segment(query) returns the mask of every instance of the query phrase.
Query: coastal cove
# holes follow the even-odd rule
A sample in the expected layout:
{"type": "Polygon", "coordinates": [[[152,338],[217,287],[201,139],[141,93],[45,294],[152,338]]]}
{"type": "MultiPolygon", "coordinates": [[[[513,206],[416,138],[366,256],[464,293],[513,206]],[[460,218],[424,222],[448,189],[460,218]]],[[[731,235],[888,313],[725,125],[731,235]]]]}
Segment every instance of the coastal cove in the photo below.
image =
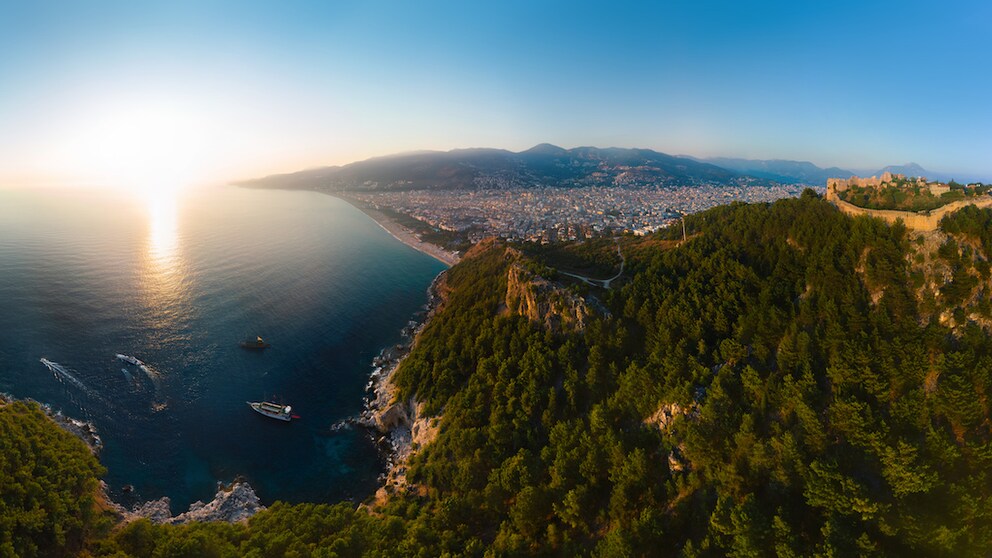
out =
{"type": "Polygon", "coordinates": [[[361,413],[372,360],[381,350],[403,341],[402,330],[427,302],[427,286],[447,266],[398,242],[370,217],[343,200],[314,193],[222,187],[193,192],[177,199],[131,199],[108,193],[67,193],[62,197],[18,190],[0,191],[0,295],[7,305],[0,319],[0,333],[9,341],[0,348],[0,391],[45,402],[58,411],[94,423],[105,443],[101,455],[111,496],[127,507],[167,495],[176,514],[195,500],[211,500],[219,483],[244,477],[266,505],[274,501],[307,502],[362,501],[376,491],[385,463],[368,431],[350,424],[361,413]],[[252,413],[244,401],[269,398],[291,403],[302,419],[283,425],[252,413]],[[246,352],[236,344],[250,335],[263,335],[273,346],[263,353],[246,352]],[[150,365],[147,374],[114,358],[116,352],[135,355],[150,365]],[[58,372],[39,362],[42,357],[61,366],[58,372]]]}

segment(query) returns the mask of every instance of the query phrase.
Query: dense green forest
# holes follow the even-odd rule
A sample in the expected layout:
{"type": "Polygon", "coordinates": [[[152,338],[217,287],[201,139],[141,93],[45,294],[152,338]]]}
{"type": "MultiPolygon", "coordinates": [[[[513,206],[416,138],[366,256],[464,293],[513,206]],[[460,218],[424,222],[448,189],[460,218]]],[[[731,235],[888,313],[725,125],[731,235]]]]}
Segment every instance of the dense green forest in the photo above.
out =
{"type": "MultiPolygon", "coordinates": [[[[992,425],[988,401],[992,387],[992,346],[987,331],[966,315],[942,320],[953,292],[920,303],[918,241],[904,227],[843,215],[810,190],[800,198],[756,205],[732,204],[686,218],[691,239],[682,244],[680,228],[640,239],[620,239],[627,263],[622,284],[593,293],[604,305],[581,325],[557,330],[506,310],[508,271],[515,265],[539,272],[566,258],[575,267],[611,264],[616,245],[603,242],[563,253],[562,247],[520,249],[494,241],[478,246],[446,274],[447,299],[395,376],[403,396],[414,396],[440,418],[440,433],[410,463],[409,488],[375,509],[350,505],[276,505],[240,525],[156,526],[142,520],[89,539],[87,552],[95,556],[576,556],[908,556],[986,556],[992,553],[992,425]]],[[[990,278],[976,269],[990,255],[992,211],[970,210],[946,221],[945,256],[960,268],[958,289],[977,293],[990,278]]],[[[6,516],[21,511],[4,497],[0,533],[8,533],[6,516]]],[[[59,507],[84,525],[87,510],[59,507]]],[[[90,480],[100,472],[80,454],[90,480]]],[[[36,457],[39,468],[65,466],[36,457]]]]}
{"type": "Polygon", "coordinates": [[[57,427],[35,404],[12,402],[0,397],[0,557],[47,557],[72,556],[81,550],[87,540],[106,531],[109,523],[100,512],[96,496],[98,477],[105,471],[81,440],[57,427]]]}

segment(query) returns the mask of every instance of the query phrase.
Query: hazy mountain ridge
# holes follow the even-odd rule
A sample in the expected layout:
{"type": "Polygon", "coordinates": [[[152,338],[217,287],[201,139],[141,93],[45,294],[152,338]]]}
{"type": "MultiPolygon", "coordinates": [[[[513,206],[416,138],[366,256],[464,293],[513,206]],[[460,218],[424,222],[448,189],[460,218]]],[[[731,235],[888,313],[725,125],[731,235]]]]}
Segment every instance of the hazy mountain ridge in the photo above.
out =
{"type": "Polygon", "coordinates": [[[466,189],[482,187],[586,186],[684,185],[703,183],[731,184],[762,181],[712,164],[644,149],[580,147],[567,149],[548,144],[540,144],[530,149],[519,152],[488,148],[457,149],[445,152],[414,152],[374,158],[337,167],[324,167],[242,181],[237,184],[250,187],[323,189],[347,191],[388,191],[429,188],[446,189],[466,189]]]}
{"type": "Polygon", "coordinates": [[[700,160],[744,174],[788,184],[798,184],[825,185],[827,178],[846,178],[854,176],[854,172],[836,167],[822,168],[808,161],[799,161],[775,159],[771,160],[758,160],[722,157],[712,157],[700,160]]]}
{"type": "Polygon", "coordinates": [[[766,160],[723,157],[698,158],[697,160],[719,166],[742,174],[786,184],[803,184],[823,186],[828,178],[840,178],[880,176],[886,172],[913,177],[925,177],[933,180],[948,181],[954,179],[960,182],[987,181],[988,179],[965,173],[953,173],[928,170],[913,162],[897,165],[890,165],[877,170],[865,169],[854,169],[850,170],[837,167],[822,168],[808,161],[800,161],[776,159],[766,160]]]}
{"type": "Polygon", "coordinates": [[[445,151],[414,151],[372,158],[344,165],[313,168],[295,172],[239,181],[238,185],[249,187],[328,190],[339,191],[394,191],[426,189],[523,188],[541,186],[577,187],[582,186],[642,186],[710,184],[800,184],[824,186],[828,178],[848,178],[856,175],[871,176],[889,172],[911,176],[925,176],[932,179],[971,181],[974,177],[929,171],[915,163],[888,166],[877,171],[849,170],[837,167],[822,168],[810,162],[778,159],[765,160],[724,157],[698,158],[686,155],[675,156],[648,149],[580,147],[566,149],[546,142],[520,152],[491,148],[470,148],[445,151]]]}

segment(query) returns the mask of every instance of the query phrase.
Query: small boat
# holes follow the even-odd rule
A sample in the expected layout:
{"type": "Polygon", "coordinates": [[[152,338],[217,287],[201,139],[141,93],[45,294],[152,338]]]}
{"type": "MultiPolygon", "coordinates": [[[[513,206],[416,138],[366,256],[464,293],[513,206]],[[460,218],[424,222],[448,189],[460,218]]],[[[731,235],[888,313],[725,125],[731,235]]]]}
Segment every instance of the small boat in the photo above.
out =
{"type": "Polygon", "coordinates": [[[133,356],[116,353],[116,358],[134,365],[139,366],[143,366],[146,364],[140,360],[133,356]]]}
{"type": "Polygon", "coordinates": [[[285,421],[289,421],[295,418],[301,417],[291,414],[292,407],[288,405],[281,405],[266,401],[262,402],[246,402],[253,410],[265,416],[276,419],[285,421]]]}
{"type": "Polygon", "coordinates": [[[245,349],[252,350],[263,350],[271,346],[270,344],[264,341],[262,337],[257,336],[255,340],[247,340],[240,343],[240,346],[245,349]]]}

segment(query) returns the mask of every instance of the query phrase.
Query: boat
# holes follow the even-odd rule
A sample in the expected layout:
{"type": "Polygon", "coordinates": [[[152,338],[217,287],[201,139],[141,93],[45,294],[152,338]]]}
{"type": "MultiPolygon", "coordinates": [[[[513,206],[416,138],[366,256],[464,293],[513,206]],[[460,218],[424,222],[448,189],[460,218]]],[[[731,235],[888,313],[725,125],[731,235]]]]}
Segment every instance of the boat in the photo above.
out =
{"type": "Polygon", "coordinates": [[[264,341],[262,337],[257,336],[255,340],[247,340],[240,343],[240,346],[245,349],[254,350],[263,350],[271,346],[270,344],[264,341]]]}
{"type": "Polygon", "coordinates": [[[247,404],[255,411],[265,416],[276,419],[285,421],[289,421],[295,418],[299,418],[298,416],[291,414],[292,407],[288,405],[281,405],[267,401],[259,402],[249,402],[247,404]]]}
{"type": "Polygon", "coordinates": [[[134,365],[139,366],[143,366],[146,364],[140,360],[133,356],[116,353],[116,358],[134,365]]]}

